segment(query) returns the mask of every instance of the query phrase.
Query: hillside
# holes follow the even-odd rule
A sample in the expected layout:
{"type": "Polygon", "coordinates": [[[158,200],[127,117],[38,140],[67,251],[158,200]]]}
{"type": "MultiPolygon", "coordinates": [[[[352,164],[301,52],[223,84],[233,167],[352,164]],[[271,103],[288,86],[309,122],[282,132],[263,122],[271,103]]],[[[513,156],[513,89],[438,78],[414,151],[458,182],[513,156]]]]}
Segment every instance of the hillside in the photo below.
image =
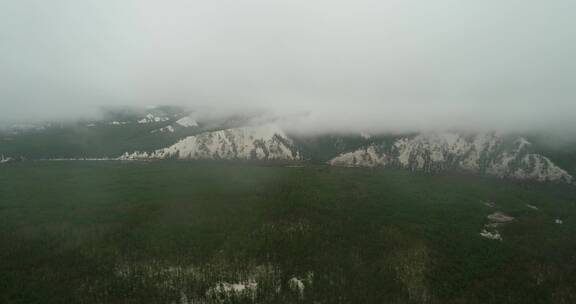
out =
{"type": "Polygon", "coordinates": [[[433,173],[444,171],[461,172],[507,178],[525,180],[571,183],[576,172],[576,149],[566,148],[554,149],[542,144],[528,135],[511,135],[492,133],[466,134],[457,133],[385,134],[354,133],[306,135],[289,133],[268,118],[255,113],[214,117],[190,109],[175,107],[150,107],[141,109],[125,108],[107,109],[99,120],[36,124],[20,124],[4,127],[0,132],[0,155],[14,159],[66,159],[111,158],[122,160],[172,159],[209,160],[305,161],[316,164],[326,163],[333,166],[398,168],[433,173]]]}
{"type": "Polygon", "coordinates": [[[377,167],[394,167],[431,172],[450,170],[457,170],[505,178],[572,183],[573,177],[546,157],[532,152],[532,144],[523,137],[511,138],[500,136],[494,133],[465,136],[454,133],[433,133],[431,134],[422,134],[412,137],[403,137],[398,139],[390,145],[374,143],[366,147],[342,154],[328,161],[331,165],[342,166],[377,167]]]}
{"type": "Polygon", "coordinates": [[[160,149],[150,153],[146,152],[125,153],[119,158],[123,160],[150,159],[210,159],[217,160],[221,159],[234,160],[301,160],[299,152],[295,148],[293,142],[285,134],[281,129],[275,126],[265,125],[266,126],[249,127],[229,129],[202,133],[195,136],[186,137],[170,147],[160,149]]]}

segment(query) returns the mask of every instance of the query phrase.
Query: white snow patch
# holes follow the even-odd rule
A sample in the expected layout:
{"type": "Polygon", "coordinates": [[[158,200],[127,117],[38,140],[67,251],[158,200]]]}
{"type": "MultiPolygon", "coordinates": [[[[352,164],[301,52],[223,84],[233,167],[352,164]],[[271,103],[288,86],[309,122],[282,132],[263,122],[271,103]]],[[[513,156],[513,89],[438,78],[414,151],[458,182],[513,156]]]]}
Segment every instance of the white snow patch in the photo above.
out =
{"type": "Polygon", "coordinates": [[[291,291],[292,291],[298,294],[299,299],[301,299],[301,301],[304,297],[304,293],[305,285],[303,281],[295,277],[293,277],[288,281],[288,285],[291,291]]]}
{"type": "Polygon", "coordinates": [[[184,117],[176,121],[176,125],[177,124],[183,127],[197,127],[198,125],[197,121],[193,118],[189,116],[185,117],[184,117]]]}
{"type": "Polygon", "coordinates": [[[483,229],[480,233],[481,237],[493,240],[497,240],[502,241],[503,239],[500,232],[496,229],[514,220],[514,218],[502,212],[498,211],[487,216],[489,223],[485,224],[483,229]]]}
{"type": "Polygon", "coordinates": [[[233,298],[238,299],[248,299],[255,300],[258,285],[255,281],[251,280],[246,282],[231,283],[225,282],[220,282],[206,292],[206,297],[220,301],[225,302],[229,299],[233,298]]]}
{"type": "Polygon", "coordinates": [[[483,202],[484,205],[490,208],[495,208],[496,206],[497,205],[493,202],[489,201],[487,202],[483,202]]]}
{"type": "Polygon", "coordinates": [[[481,237],[493,240],[497,240],[502,241],[502,238],[499,232],[497,231],[491,232],[485,229],[483,229],[480,233],[480,235],[481,237]]]}
{"type": "Polygon", "coordinates": [[[513,221],[515,218],[505,214],[506,213],[500,212],[498,211],[487,216],[487,219],[493,222],[501,223],[505,223],[513,221]]]}
{"type": "Polygon", "coordinates": [[[148,113],[145,117],[137,121],[139,124],[143,124],[157,122],[162,122],[170,120],[170,118],[162,116],[163,117],[152,115],[154,114],[148,113]]]}
{"type": "Polygon", "coordinates": [[[3,156],[5,155],[1,155],[0,158],[0,164],[5,163],[11,162],[13,159],[14,158],[8,157],[3,156]]]}
{"type": "Polygon", "coordinates": [[[175,128],[170,125],[159,129],[150,131],[150,133],[156,133],[160,132],[162,133],[167,132],[171,133],[175,132],[175,128]]]}

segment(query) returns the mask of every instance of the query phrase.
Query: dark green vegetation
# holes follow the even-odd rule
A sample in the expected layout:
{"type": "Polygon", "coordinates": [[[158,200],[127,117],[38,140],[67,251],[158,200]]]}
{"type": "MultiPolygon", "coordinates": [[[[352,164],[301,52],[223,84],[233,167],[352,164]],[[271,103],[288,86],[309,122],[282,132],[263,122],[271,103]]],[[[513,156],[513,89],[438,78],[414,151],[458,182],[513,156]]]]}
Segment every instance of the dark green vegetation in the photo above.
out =
{"type": "Polygon", "coordinates": [[[17,135],[0,135],[0,154],[17,157],[21,156],[30,159],[69,158],[84,158],[117,157],[127,151],[142,150],[155,150],[172,144],[183,136],[182,132],[174,133],[151,133],[151,131],[170,125],[170,122],[158,122],[160,123],[118,125],[100,124],[90,128],[84,123],[77,123],[61,126],[52,126],[40,132],[28,132],[17,135]]]}
{"type": "Polygon", "coordinates": [[[299,167],[280,167],[217,163],[181,162],[22,162],[0,166],[0,303],[213,303],[218,296],[214,288],[218,282],[254,282],[259,285],[252,296],[222,298],[222,302],[303,303],[576,303],[576,191],[570,186],[514,183],[475,177],[443,175],[432,176],[401,171],[332,168],[321,166],[299,167]],[[503,242],[484,239],[479,236],[488,214],[501,210],[517,219],[501,228],[503,242]],[[302,299],[288,283],[295,276],[305,287],[302,299]],[[496,208],[485,206],[485,201],[494,201],[496,208]],[[561,225],[553,223],[558,217],[564,221],[561,225]],[[539,210],[529,209],[526,204],[537,206],[539,210]]]}
{"type": "MultiPolygon", "coordinates": [[[[301,150],[305,160],[310,160],[317,163],[324,163],[343,153],[353,151],[368,146],[373,143],[389,145],[393,144],[394,141],[401,137],[397,135],[379,135],[368,138],[364,138],[359,134],[329,134],[313,136],[297,134],[291,134],[290,137],[294,139],[295,143],[301,150]]],[[[416,135],[414,134],[403,134],[405,136],[416,135]]]]}
{"type": "Polygon", "coordinates": [[[542,136],[534,136],[529,138],[529,139],[535,143],[536,152],[547,156],[556,164],[572,175],[576,175],[576,142],[573,140],[567,140],[561,141],[554,138],[545,138],[542,136]]]}
{"type": "Polygon", "coordinates": [[[182,127],[176,123],[178,119],[191,115],[195,112],[182,107],[162,106],[151,109],[146,109],[126,107],[103,109],[102,117],[96,120],[85,121],[55,122],[33,125],[28,129],[13,129],[9,126],[3,126],[0,121],[0,155],[17,159],[43,159],[66,158],[78,159],[85,158],[116,158],[126,152],[143,151],[151,152],[161,148],[167,147],[186,137],[205,132],[245,126],[250,119],[248,115],[234,115],[221,118],[206,118],[196,127],[182,127]],[[146,119],[148,114],[155,118],[162,118],[158,121],[152,120],[145,123],[138,123],[141,119],[146,119]],[[161,130],[169,126],[173,128],[173,132],[161,130]]]}
{"type": "Polygon", "coordinates": [[[188,113],[181,108],[166,106],[148,110],[129,108],[116,108],[104,109],[102,116],[99,120],[92,121],[56,122],[42,125],[41,129],[33,129],[16,132],[0,129],[0,155],[16,158],[37,159],[66,158],[86,158],[117,157],[125,152],[138,150],[151,151],[171,145],[183,137],[196,134],[203,130],[199,128],[175,128],[175,132],[158,132],[161,128],[173,125],[177,119],[188,113]],[[148,113],[168,120],[139,124],[139,120],[145,118],[148,113]],[[112,122],[123,123],[116,125],[112,122]]]}

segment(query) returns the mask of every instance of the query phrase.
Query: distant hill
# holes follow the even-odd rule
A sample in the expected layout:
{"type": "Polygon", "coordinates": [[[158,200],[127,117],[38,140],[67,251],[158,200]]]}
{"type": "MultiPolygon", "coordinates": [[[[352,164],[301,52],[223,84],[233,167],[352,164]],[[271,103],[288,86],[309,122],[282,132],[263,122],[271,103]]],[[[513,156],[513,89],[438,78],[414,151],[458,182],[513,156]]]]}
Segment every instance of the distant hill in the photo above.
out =
{"type": "Polygon", "coordinates": [[[397,135],[359,133],[313,135],[291,134],[272,122],[253,115],[240,115],[217,117],[209,117],[193,110],[181,107],[150,107],[146,108],[113,108],[105,109],[101,119],[68,123],[22,124],[6,126],[0,131],[0,155],[14,159],[109,158],[121,160],[163,159],[214,160],[264,160],[303,161],[327,164],[333,166],[399,168],[429,172],[453,171],[524,180],[571,183],[576,172],[576,149],[554,149],[541,144],[529,136],[488,133],[475,134],[447,133],[430,133],[397,135]]]}

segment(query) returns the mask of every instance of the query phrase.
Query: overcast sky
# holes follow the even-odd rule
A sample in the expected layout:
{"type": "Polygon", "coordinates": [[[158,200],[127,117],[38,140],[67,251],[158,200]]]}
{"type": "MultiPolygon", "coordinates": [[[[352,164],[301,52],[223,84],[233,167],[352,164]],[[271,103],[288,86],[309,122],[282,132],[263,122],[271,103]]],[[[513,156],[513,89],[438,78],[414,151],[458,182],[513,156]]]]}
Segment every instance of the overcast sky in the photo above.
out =
{"type": "Polygon", "coordinates": [[[180,0],[0,0],[0,120],[69,118],[91,115],[101,105],[146,105],[169,104],[207,105],[224,110],[261,107],[277,113],[311,113],[302,125],[308,128],[418,129],[464,127],[520,130],[553,128],[576,129],[576,0],[495,0],[473,1],[451,0],[346,0],[212,0],[208,1],[180,0]]]}

